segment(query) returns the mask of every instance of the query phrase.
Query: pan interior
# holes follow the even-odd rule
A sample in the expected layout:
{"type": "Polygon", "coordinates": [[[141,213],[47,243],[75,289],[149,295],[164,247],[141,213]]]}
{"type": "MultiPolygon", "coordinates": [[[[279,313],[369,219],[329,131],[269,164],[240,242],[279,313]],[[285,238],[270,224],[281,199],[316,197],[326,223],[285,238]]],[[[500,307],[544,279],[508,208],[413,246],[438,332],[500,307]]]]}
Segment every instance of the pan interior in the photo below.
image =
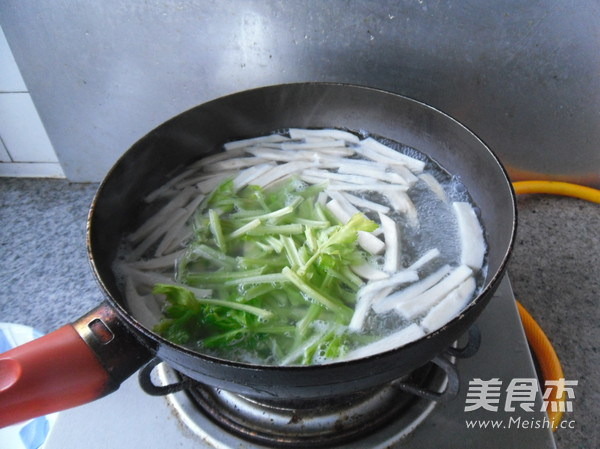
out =
{"type": "Polygon", "coordinates": [[[115,165],[99,189],[90,216],[89,248],[97,275],[104,289],[124,312],[123,301],[112,267],[122,236],[138,225],[143,197],[167,180],[174,170],[192,161],[220,150],[222,144],[228,141],[267,134],[283,128],[336,128],[368,131],[414,148],[426,154],[450,172],[458,176],[480,209],[488,243],[488,272],[483,288],[487,288],[503,267],[512,243],[514,228],[514,198],[504,171],[494,156],[478,138],[456,121],[434,109],[410,99],[378,90],[347,85],[310,83],[268,87],[234,94],[191,109],[163,124],[138,141],[115,165]]]}

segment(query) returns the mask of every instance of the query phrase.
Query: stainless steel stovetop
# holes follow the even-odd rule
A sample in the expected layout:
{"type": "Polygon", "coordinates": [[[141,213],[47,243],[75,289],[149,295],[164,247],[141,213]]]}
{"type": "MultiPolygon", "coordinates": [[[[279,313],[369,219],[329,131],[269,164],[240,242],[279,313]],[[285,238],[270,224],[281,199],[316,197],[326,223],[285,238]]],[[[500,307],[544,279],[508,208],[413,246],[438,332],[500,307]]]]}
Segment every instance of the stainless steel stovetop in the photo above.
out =
{"type": "MultiPolygon", "coordinates": [[[[509,280],[505,277],[494,297],[477,322],[482,339],[478,353],[471,358],[458,361],[461,389],[457,398],[446,404],[433,404],[407,430],[404,423],[392,423],[371,437],[339,447],[344,449],[359,448],[401,448],[460,447],[484,449],[489,448],[556,448],[552,432],[544,423],[545,413],[541,411],[541,395],[537,394],[533,411],[523,410],[517,403],[514,411],[506,411],[504,405],[506,387],[512,379],[536,379],[535,369],[518,314],[509,280]],[[497,411],[489,411],[483,408],[466,412],[465,404],[470,381],[477,378],[482,380],[499,379],[503,385],[497,411]],[[467,421],[475,424],[475,428],[467,428],[467,421]],[[491,428],[492,422],[499,423],[498,428],[491,428]]],[[[207,419],[201,421],[197,433],[191,431],[179,418],[177,409],[180,405],[173,406],[173,398],[153,397],[144,393],[138,385],[137,376],[133,376],[116,392],[93,403],[60,413],[43,449],[64,449],[84,446],[88,449],[124,447],[151,449],[169,447],[184,449],[191,448],[248,449],[261,447],[233,437],[207,419]]]]}

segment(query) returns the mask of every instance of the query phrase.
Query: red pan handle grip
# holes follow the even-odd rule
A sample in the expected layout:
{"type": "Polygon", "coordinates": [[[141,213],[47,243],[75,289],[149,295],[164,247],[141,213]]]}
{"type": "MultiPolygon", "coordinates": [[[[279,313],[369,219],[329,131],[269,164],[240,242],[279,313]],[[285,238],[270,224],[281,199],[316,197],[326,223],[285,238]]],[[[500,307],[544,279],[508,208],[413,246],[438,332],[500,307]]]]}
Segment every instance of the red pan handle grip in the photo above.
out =
{"type": "Polygon", "coordinates": [[[111,378],[89,347],[70,323],[53,332],[0,355],[0,428],[5,426],[38,416],[83,404],[103,396],[110,388],[111,378]]]}
{"type": "Polygon", "coordinates": [[[150,356],[146,349],[134,338],[109,304],[104,303],[78,320],[40,338],[0,354],[0,428],[35,417],[77,406],[97,399],[117,389],[120,383],[136,371],[150,356]]]}

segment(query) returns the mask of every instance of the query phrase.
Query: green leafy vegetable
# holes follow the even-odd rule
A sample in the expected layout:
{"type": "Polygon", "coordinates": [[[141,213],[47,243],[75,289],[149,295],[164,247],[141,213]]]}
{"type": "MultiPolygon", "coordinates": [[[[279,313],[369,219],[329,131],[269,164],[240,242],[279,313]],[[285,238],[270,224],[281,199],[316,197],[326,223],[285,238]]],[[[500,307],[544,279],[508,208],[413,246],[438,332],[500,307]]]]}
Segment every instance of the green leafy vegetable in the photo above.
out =
{"type": "Polygon", "coordinates": [[[353,334],[347,332],[347,326],[352,317],[357,291],[363,281],[350,271],[350,266],[362,263],[369,256],[357,246],[358,231],[371,232],[377,228],[376,224],[361,214],[355,214],[347,224],[340,224],[323,209],[316,199],[325,185],[307,186],[295,177],[274,187],[265,189],[252,185],[236,192],[232,180],[225,181],[204,200],[192,218],[194,234],[177,266],[177,285],[157,284],[153,292],[165,296],[164,319],[155,327],[157,332],[176,343],[226,356],[233,350],[239,357],[270,363],[312,363],[318,358],[332,359],[343,355],[353,334]],[[209,289],[211,298],[199,298],[192,293],[193,288],[209,289]]]}

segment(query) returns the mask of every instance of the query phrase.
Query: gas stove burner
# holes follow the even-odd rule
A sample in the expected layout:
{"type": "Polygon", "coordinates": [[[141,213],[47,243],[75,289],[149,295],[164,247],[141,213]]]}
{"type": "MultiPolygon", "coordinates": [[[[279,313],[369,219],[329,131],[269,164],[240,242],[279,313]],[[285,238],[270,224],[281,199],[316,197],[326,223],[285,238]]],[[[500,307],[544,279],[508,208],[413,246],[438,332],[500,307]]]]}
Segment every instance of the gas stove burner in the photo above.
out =
{"type": "MultiPolygon", "coordinates": [[[[402,391],[397,381],[379,388],[354,394],[350,397],[330,398],[320,401],[257,401],[251,398],[198,384],[190,389],[171,394],[167,398],[181,420],[197,435],[219,448],[246,447],[249,441],[255,447],[316,447],[341,448],[388,447],[395,444],[408,434],[432,412],[437,402],[402,391]]],[[[418,385],[441,394],[447,388],[448,378],[444,370],[431,362],[410,375],[412,381],[419,378],[418,385]]],[[[161,385],[167,385],[178,381],[180,375],[165,364],[160,364],[156,371],[161,385]]]]}
{"type": "Polygon", "coordinates": [[[214,440],[218,448],[245,447],[249,443],[256,447],[307,447],[348,448],[359,447],[387,447],[400,441],[430,414],[437,403],[451,401],[459,392],[459,377],[455,363],[457,359],[471,357],[479,349],[480,333],[474,325],[465,337],[467,343],[460,347],[454,347],[408,375],[380,386],[341,395],[314,399],[282,398],[270,399],[252,397],[207,386],[177,372],[156,358],[141,370],[139,378],[142,389],[152,395],[166,395],[181,420],[197,435],[207,441],[214,440]]]}

